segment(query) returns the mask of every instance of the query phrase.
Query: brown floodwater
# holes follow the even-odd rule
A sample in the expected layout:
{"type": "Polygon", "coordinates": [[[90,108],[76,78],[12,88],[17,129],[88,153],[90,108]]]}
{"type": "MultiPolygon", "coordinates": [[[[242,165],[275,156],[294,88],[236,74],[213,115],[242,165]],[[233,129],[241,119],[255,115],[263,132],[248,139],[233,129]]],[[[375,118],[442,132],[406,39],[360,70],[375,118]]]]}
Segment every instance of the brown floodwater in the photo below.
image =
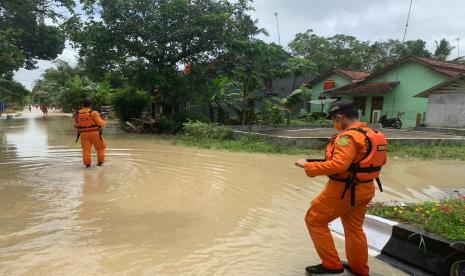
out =
{"type": "MultiPolygon", "coordinates": [[[[169,142],[134,135],[109,133],[105,136],[108,142],[107,161],[103,167],[82,168],[80,145],[74,143],[75,135],[70,118],[62,116],[50,116],[47,120],[32,117],[0,122],[0,274],[7,275],[219,275],[305,275],[304,266],[319,262],[308,235],[303,219],[311,200],[323,187],[326,178],[308,178],[292,164],[298,156],[237,153],[190,148],[173,145],[169,142]]],[[[440,194],[440,188],[464,187],[465,163],[452,161],[407,161],[392,158],[383,174],[385,193],[379,193],[376,200],[396,200],[415,201],[440,194]]],[[[404,273],[374,258],[369,258],[374,275],[405,275],[404,273]]],[[[343,258],[343,241],[336,240],[337,246],[343,258]]]]}

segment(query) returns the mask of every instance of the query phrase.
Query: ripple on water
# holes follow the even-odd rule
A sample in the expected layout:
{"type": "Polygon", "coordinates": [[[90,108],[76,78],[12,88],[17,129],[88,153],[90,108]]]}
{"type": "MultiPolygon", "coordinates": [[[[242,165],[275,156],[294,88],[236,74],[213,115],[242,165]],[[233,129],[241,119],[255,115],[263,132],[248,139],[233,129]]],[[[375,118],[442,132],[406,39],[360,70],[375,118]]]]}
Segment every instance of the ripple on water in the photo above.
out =
{"type": "MultiPolygon", "coordinates": [[[[325,178],[308,178],[292,165],[295,157],[199,150],[131,138],[124,135],[108,135],[107,161],[103,167],[83,168],[80,146],[74,143],[74,133],[69,128],[67,118],[62,121],[50,118],[49,122],[29,120],[22,122],[24,128],[12,128],[0,133],[0,210],[0,274],[55,274],[96,275],[110,274],[183,275],[303,275],[303,267],[319,261],[312,247],[303,218],[311,200],[323,187],[325,178]]],[[[388,171],[387,186],[395,196],[406,198],[406,188],[394,182],[388,171]]],[[[386,265],[370,258],[373,267],[387,275],[395,275],[386,265]]],[[[343,243],[337,240],[338,249],[343,250],[343,243]]]]}

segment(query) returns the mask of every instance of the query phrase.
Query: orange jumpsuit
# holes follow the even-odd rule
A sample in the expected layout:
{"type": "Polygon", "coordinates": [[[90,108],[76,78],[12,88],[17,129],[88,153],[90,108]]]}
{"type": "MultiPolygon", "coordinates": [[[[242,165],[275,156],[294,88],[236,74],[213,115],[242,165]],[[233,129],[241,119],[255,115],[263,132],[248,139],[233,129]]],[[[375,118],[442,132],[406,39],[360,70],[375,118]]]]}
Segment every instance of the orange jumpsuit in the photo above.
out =
{"type": "MultiPolygon", "coordinates": [[[[80,136],[81,140],[82,149],[83,155],[83,161],[84,165],[91,165],[91,158],[92,144],[97,152],[98,162],[103,164],[105,157],[105,152],[106,144],[103,138],[100,134],[98,130],[94,130],[96,131],[81,132],[80,136]]],[[[100,118],[98,111],[92,111],[89,115],[98,127],[103,128],[107,122],[100,118]]],[[[78,111],[82,113],[86,112],[90,112],[91,110],[90,108],[83,108],[78,111]]]]}
{"type": "MultiPolygon", "coordinates": [[[[334,242],[327,224],[340,216],[344,228],[346,256],[352,271],[361,275],[369,275],[367,241],[362,227],[365,216],[366,208],[368,204],[374,196],[375,192],[373,181],[357,185],[355,207],[350,207],[350,192],[346,193],[343,199],[340,199],[345,187],[345,183],[329,179],[323,191],[312,201],[311,206],[306,215],[305,221],[317,252],[322,261],[323,266],[330,269],[339,269],[343,267],[335,247],[334,242]]],[[[348,131],[337,135],[334,139],[334,150],[331,158],[327,158],[325,162],[307,162],[304,166],[306,174],[310,177],[324,175],[328,176],[335,175],[340,179],[349,176],[348,169],[350,165],[363,159],[366,152],[365,136],[355,131],[348,131]]],[[[355,122],[347,128],[367,127],[365,123],[355,122]]]]}

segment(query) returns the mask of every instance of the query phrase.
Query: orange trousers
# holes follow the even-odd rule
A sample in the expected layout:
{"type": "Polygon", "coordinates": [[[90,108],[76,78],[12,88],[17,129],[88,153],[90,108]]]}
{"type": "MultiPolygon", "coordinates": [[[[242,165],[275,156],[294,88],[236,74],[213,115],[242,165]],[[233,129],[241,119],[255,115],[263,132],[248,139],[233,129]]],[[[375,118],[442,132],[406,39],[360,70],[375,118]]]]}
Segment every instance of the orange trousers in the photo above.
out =
{"type": "Polygon", "coordinates": [[[91,158],[92,144],[97,152],[98,161],[99,163],[103,163],[105,158],[105,152],[106,144],[105,142],[98,131],[92,131],[88,132],[82,132],[80,137],[81,139],[82,150],[83,156],[83,161],[84,165],[91,165],[91,158]]]}
{"type": "Polygon", "coordinates": [[[369,275],[368,258],[368,249],[366,237],[362,227],[364,220],[367,206],[371,199],[356,201],[355,206],[350,208],[350,192],[348,192],[343,199],[328,197],[323,193],[313,200],[311,206],[306,215],[305,220],[308,229],[316,250],[322,261],[323,266],[330,269],[342,269],[342,264],[336,250],[332,236],[327,224],[339,217],[343,225],[345,237],[345,246],[346,254],[351,270],[356,273],[362,275],[369,275]]]}

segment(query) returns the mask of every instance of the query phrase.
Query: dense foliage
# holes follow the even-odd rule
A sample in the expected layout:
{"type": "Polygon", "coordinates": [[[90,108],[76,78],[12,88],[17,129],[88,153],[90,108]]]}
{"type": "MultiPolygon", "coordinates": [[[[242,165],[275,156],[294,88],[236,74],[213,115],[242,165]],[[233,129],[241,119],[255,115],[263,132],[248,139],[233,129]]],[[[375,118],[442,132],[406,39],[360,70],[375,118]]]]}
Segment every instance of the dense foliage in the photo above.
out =
{"type": "Polygon", "coordinates": [[[331,37],[324,37],[316,35],[311,29],[304,33],[298,33],[294,39],[289,45],[293,55],[306,58],[312,61],[316,64],[317,72],[321,73],[333,68],[349,68],[363,70],[372,72],[391,64],[403,56],[411,55],[415,55],[427,57],[432,57],[432,55],[426,48],[426,42],[420,39],[407,41],[403,44],[398,40],[390,39],[386,41],[378,41],[371,43],[368,41],[359,41],[355,37],[341,34],[338,34],[331,37]]]}
{"type": "Polygon", "coordinates": [[[132,88],[121,88],[116,91],[111,97],[111,102],[118,117],[123,121],[129,121],[134,118],[138,118],[141,117],[143,111],[146,106],[151,102],[151,98],[146,92],[132,88]]]}
{"type": "MultiPolygon", "coordinates": [[[[153,115],[163,109],[163,119],[162,128],[174,132],[180,130],[184,122],[195,117],[223,124],[272,124],[291,123],[300,118],[308,106],[308,95],[296,80],[302,76],[313,76],[335,67],[345,67],[372,72],[392,63],[405,55],[418,55],[446,60],[453,47],[444,39],[437,43],[437,48],[433,55],[425,47],[426,42],[420,39],[401,42],[397,40],[377,41],[361,41],[352,36],[340,34],[329,37],[318,36],[311,30],[297,34],[289,45],[290,53],[278,45],[257,39],[257,35],[267,31],[257,27],[257,22],[250,16],[253,6],[250,0],[227,1],[221,0],[81,0],[79,6],[75,8],[73,0],[26,0],[22,1],[4,0],[0,4],[0,78],[10,80],[15,70],[20,68],[33,69],[38,59],[54,59],[62,52],[66,38],[79,52],[79,65],[73,68],[61,61],[55,61],[55,68],[48,69],[37,82],[33,90],[33,100],[38,103],[48,103],[68,111],[78,108],[80,101],[85,98],[91,99],[96,109],[109,104],[116,91],[139,91],[137,95],[143,93],[154,102],[140,101],[145,105],[134,107],[135,101],[127,101],[124,107],[133,110],[141,110],[153,115]],[[275,83],[279,79],[289,79],[292,85],[283,92],[275,83]]],[[[0,98],[7,98],[3,88],[0,98]]],[[[143,114],[139,111],[131,114],[143,114]]]]}
{"type": "Polygon", "coordinates": [[[45,19],[49,19],[58,24],[62,18],[61,13],[64,10],[71,11],[75,2],[71,0],[2,0],[0,3],[0,77],[10,79],[15,71],[21,68],[34,69],[38,59],[49,60],[56,58],[63,50],[65,41],[65,34],[61,31],[59,27],[47,24],[45,19]]]}
{"type": "Polygon", "coordinates": [[[189,121],[184,124],[183,130],[185,135],[192,137],[201,139],[208,138],[217,140],[221,141],[231,139],[233,135],[233,131],[230,127],[218,125],[219,124],[200,122],[202,121],[189,121]]]}

